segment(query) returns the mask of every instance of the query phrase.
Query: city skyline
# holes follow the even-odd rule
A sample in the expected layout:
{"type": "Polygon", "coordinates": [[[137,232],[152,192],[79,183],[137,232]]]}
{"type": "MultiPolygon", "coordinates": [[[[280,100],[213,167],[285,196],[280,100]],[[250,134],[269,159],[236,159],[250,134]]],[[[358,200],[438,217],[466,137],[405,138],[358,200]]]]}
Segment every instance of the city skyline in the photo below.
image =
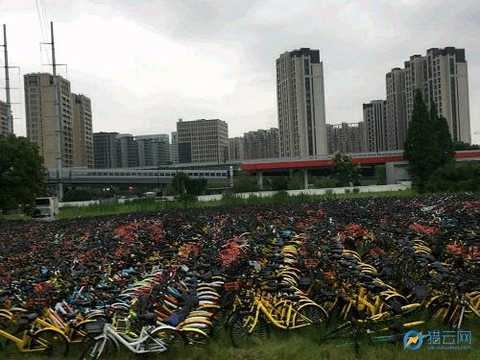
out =
{"type": "MultiPolygon", "coordinates": [[[[385,4],[369,2],[363,4],[315,3],[301,2],[295,13],[283,14],[287,4],[280,2],[244,2],[227,6],[215,6],[216,2],[209,2],[201,9],[193,4],[176,5],[169,3],[136,2],[136,7],[125,1],[106,1],[101,4],[95,1],[69,2],[54,0],[43,0],[44,24],[51,19],[55,21],[58,62],[68,64],[68,79],[72,84],[72,92],[80,91],[91,98],[95,116],[94,131],[117,131],[123,133],[169,133],[174,131],[177,119],[219,118],[228,122],[230,137],[258,128],[278,127],[275,90],[275,59],[283,52],[302,47],[319,48],[324,66],[327,124],[362,121],[361,104],[370,100],[384,97],[384,74],[402,63],[406,54],[424,53],[427,48],[453,46],[464,48],[468,51],[472,143],[480,143],[480,105],[477,101],[480,91],[480,59],[476,38],[480,25],[472,20],[480,11],[480,5],[471,0],[456,4],[455,11],[448,11],[448,1],[440,1],[433,4],[419,4],[413,1],[385,4]],[[412,14],[432,13],[443,14],[435,23],[425,25],[424,16],[412,17],[412,14]],[[303,16],[317,12],[323,14],[324,22],[305,24],[303,16]],[[462,31],[452,32],[446,24],[463,23],[462,31]],[[213,17],[212,23],[205,26],[201,18],[213,17]],[[178,24],[169,23],[168,17],[177,17],[178,24]],[[396,13],[394,21],[385,15],[396,13]],[[132,38],[142,40],[132,44],[132,38]],[[155,49],[148,45],[156,42],[155,49]]],[[[40,57],[39,42],[48,40],[47,33],[42,37],[34,1],[9,1],[2,5],[2,19],[8,26],[10,65],[20,65],[22,73],[48,71],[45,46],[40,57]]],[[[25,118],[21,91],[12,93],[13,101],[22,103],[13,106],[16,134],[25,135],[25,118]]],[[[12,88],[21,86],[12,70],[12,88]]],[[[60,75],[66,75],[64,68],[59,68],[60,75]]]]}

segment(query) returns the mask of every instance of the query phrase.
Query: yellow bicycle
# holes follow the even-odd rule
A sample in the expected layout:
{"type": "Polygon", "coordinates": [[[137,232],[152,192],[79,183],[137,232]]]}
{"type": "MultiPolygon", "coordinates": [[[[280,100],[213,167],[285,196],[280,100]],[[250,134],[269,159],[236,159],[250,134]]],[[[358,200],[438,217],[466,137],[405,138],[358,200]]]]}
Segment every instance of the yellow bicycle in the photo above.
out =
{"type": "Polygon", "coordinates": [[[54,359],[57,356],[65,356],[68,352],[69,346],[69,342],[64,332],[42,319],[36,313],[28,314],[24,314],[14,315],[10,310],[0,309],[0,336],[10,342],[14,343],[18,350],[25,353],[36,352],[45,352],[54,359]]]}

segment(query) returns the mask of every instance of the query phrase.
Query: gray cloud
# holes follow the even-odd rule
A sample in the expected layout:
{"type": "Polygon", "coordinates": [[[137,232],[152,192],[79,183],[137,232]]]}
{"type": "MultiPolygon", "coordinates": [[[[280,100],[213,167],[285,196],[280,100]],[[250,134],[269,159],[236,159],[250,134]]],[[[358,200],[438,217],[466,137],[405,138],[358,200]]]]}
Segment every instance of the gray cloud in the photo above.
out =
{"type": "MultiPolygon", "coordinates": [[[[58,32],[81,20],[88,29],[90,18],[104,18],[106,28],[116,26],[139,33],[144,32],[148,39],[136,39],[137,44],[125,43],[123,52],[115,52],[114,70],[110,73],[108,64],[104,63],[95,68],[91,62],[79,62],[85,55],[75,53],[74,47],[68,47],[69,53],[62,52],[63,59],[72,64],[71,80],[91,96],[95,106],[96,129],[129,131],[133,132],[174,130],[176,118],[220,117],[228,121],[231,135],[276,123],[274,62],[280,53],[298,47],[319,47],[324,62],[327,110],[327,121],[331,123],[360,121],[362,117],[362,102],[385,97],[385,73],[394,67],[401,66],[412,54],[423,53],[430,47],[458,46],[466,48],[469,65],[471,116],[473,131],[479,131],[480,61],[477,38],[480,31],[480,4],[477,0],[385,1],[292,1],[282,0],[216,1],[187,0],[163,1],[144,0],[87,0],[83,1],[43,0],[49,13],[56,20],[58,32]],[[198,68],[198,75],[193,71],[177,79],[170,75],[174,65],[163,63],[174,56],[182,68],[198,68]],[[105,76],[122,76],[122,63],[128,71],[137,72],[135,89],[130,89],[126,83],[105,76]],[[174,51],[184,51],[186,55],[180,55],[174,51]],[[166,42],[174,45],[164,48],[166,42]]],[[[95,44],[106,37],[94,36],[78,46],[78,52],[88,52],[93,45],[106,61],[112,61],[101,47],[114,47],[124,39],[111,39],[112,44],[95,44]]],[[[17,5],[19,13],[29,12],[28,6],[17,5]]],[[[10,7],[23,1],[7,1],[10,7]]],[[[58,33],[59,39],[70,34],[58,33]]],[[[480,135],[473,139],[480,143],[480,135]]]]}

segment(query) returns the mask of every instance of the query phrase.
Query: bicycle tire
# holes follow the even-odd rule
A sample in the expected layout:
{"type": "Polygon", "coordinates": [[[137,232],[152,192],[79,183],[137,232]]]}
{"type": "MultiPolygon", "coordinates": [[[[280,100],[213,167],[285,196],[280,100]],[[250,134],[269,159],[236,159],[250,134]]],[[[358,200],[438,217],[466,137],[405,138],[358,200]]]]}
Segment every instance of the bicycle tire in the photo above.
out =
{"type": "Polygon", "coordinates": [[[328,319],[328,314],[324,308],[317,304],[313,303],[308,303],[301,306],[300,307],[295,315],[293,320],[294,322],[294,326],[297,327],[315,325],[319,325],[326,322],[328,319]],[[306,322],[304,325],[301,323],[306,322]]]}
{"type": "Polygon", "coordinates": [[[268,336],[268,327],[266,323],[263,319],[259,319],[252,332],[249,332],[245,325],[245,317],[242,315],[236,315],[232,320],[230,327],[230,336],[233,346],[237,348],[241,348],[251,346],[264,339],[268,336]]]}
{"type": "Polygon", "coordinates": [[[69,351],[69,343],[67,337],[61,332],[57,330],[51,329],[41,329],[33,335],[32,344],[32,349],[38,344],[47,344],[47,347],[44,352],[50,357],[53,358],[62,357],[67,355],[69,351]]]}
{"type": "Polygon", "coordinates": [[[109,338],[102,335],[101,337],[95,338],[89,338],[86,345],[84,350],[81,355],[80,360],[99,360],[108,359],[112,358],[112,355],[116,353],[119,349],[118,350],[118,345],[114,341],[109,338]],[[103,340],[105,343],[102,350],[98,348],[103,340]]]}
{"type": "Polygon", "coordinates": [[[158,328],[151,333],[150,336],[160,338],[165,345],[167,351],[181,351],[187,344],[187,340],[184,334],[178,330],[174,329],[166,328],[158,328]]]}
{"type": "Polygon", "coordinates": [[[183,335],[187,344],[194,345],[205,345],[208,341],[209,337],[208,333],[201,329],[195,328],[186,327],[182,329],[183,335]]]}

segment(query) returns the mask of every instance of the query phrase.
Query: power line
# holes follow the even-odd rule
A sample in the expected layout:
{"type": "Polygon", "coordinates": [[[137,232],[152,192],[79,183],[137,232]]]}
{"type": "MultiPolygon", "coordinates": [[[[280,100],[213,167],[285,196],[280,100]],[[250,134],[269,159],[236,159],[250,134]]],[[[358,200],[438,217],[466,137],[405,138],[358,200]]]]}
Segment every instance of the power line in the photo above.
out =
{"type": "MultiPolygon", "coordinates": [[[[42,4],[40,0],[35,0],[35,2],[36,10],[40,28],[42,38],[41,41],[42,43],[46,38],[46,33],[45,26],[46,21],[45,16],[46,16],[43,10],[42,4]]],[[[48,64],[52,61],[50,61],[49,52],[47,51],[40,45],[40,58],[41,64],[48,64]]]]}

